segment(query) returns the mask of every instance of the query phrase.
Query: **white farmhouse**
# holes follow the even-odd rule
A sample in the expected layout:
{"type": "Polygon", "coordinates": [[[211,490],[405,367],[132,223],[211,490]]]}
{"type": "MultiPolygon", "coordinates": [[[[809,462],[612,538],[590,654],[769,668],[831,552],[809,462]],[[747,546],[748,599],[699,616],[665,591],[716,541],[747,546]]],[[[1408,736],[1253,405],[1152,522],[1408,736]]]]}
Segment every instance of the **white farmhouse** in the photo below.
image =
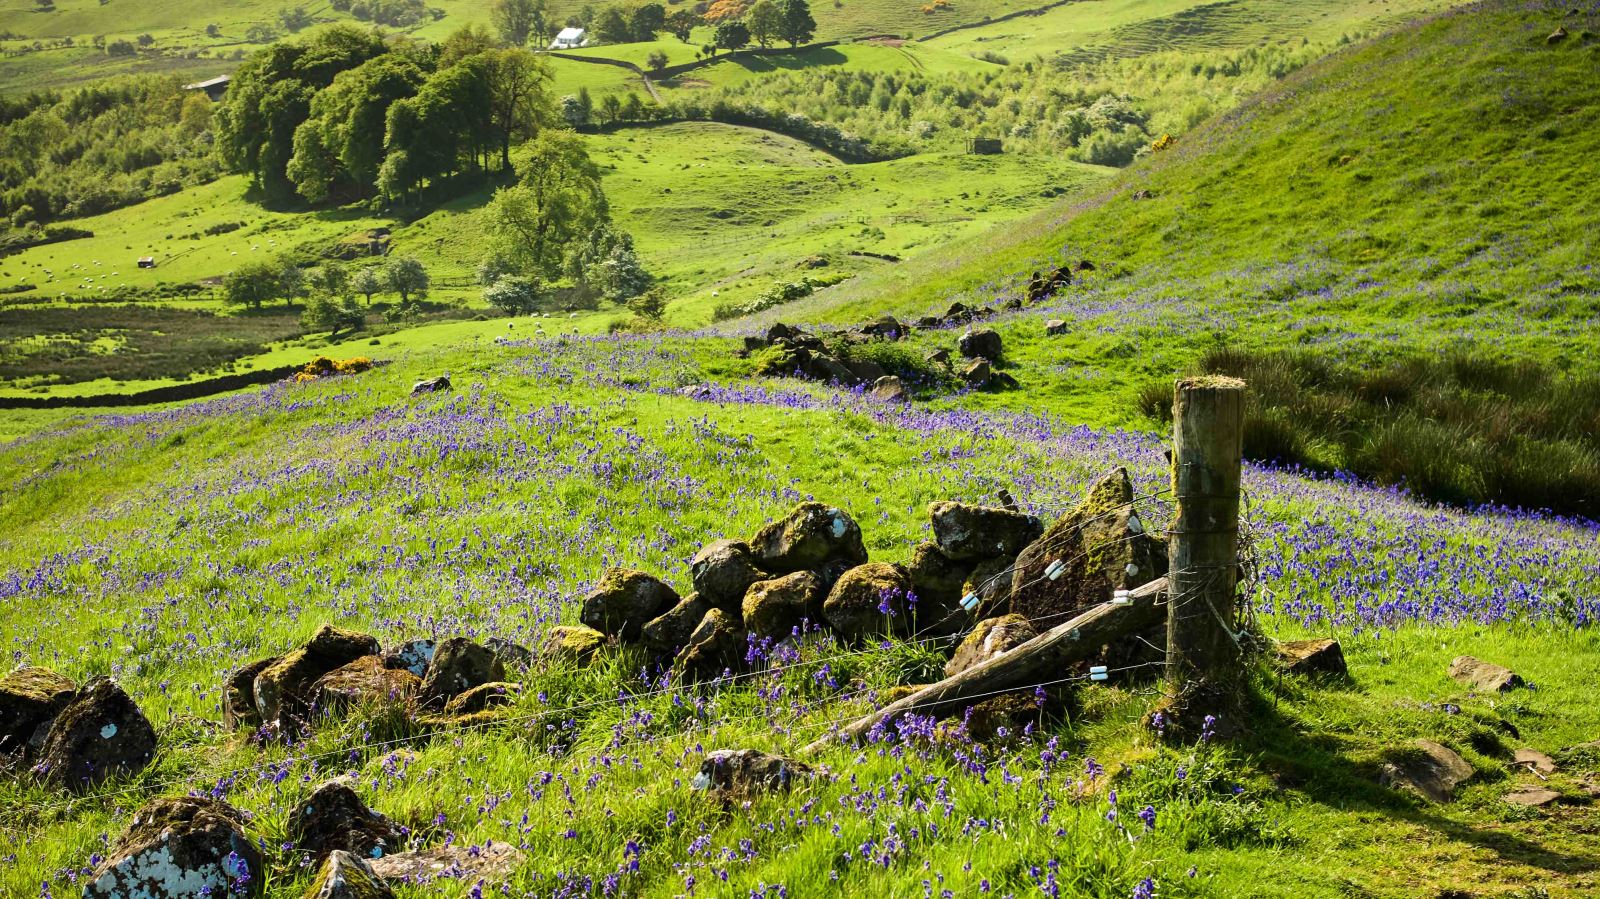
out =
{"type": "Polygon", "coordinates": [[[560,31],[550,46],[552,50],[572,49],[584,46],[586,42],[585,29],[574,27],[566,27],[560,31]]]}

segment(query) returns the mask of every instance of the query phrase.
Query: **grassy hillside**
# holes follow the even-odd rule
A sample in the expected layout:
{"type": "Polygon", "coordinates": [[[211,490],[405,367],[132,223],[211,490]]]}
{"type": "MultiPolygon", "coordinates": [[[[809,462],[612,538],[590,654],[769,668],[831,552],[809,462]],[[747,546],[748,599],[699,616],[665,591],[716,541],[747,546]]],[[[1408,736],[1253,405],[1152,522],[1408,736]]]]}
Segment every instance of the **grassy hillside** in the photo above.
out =
{"type": "MultiPolygon", "coordinates": [[[[6,894],[70,893],[70,878],[146,797],[206,788],[250,811],[270,847],[284,839],[286,814],[322,776],[352,770],[374,804],[428,840],[504,840],[525,848],[512,893],[598,895],[608,874],[626,895],[712,894],[917,895],[925,879],[958,895],[1035,893],[1125,899],[1148,877],[1164,896],[1433,896],[1445,888],[1508,896],[1535,878],[1551,897],[1582,896],[1600,862],[1586,836],[1596,812],[1579,804],[1548,814],[1514,811],[1500,798],[1522,780],[1502,760],[1514,745],[1560,752],[1600,727],[1586,687],[1599,675],[1594,530],[1554,522],[1427,510],[1387,492],[1251,469],[1251,522],[1265,560],[1257,613],[1273,635],[1339,634],[1354,665],[1352,685],[1264,679],[1253,736],[1231,752],[1160,749],[1136,722],[1154,686],[1146,678],[1079,689],[1072,718],[995,745],[915,739],[822,755],[834,778],[726,814],[687,789],[703,749],[752,745],[790,752],[873,700],[854,691],[925,679],[939,657],[914,644],[856,649],[808,640],[792,663],[718,690],[656,692],[631,655],[594,670],[538,669],[505,723],[482,731],[410,737],[360,715],[327,726],[304,746],[249,748],[214,724],[223,676],[242,661],[286,648],[328,620],[384,636],[496,634],[528,642],[575,615],[575,600],[604,564],[637,564],[686,585],[686,560],[704,540],[744,533],[806,496],[842,504],[860,520],[873,558],[902,561],[926,532],[925,502],[949,496],[980,500],[1005,484],[1030,508],[1054,516],[1106,465],[1129,464],[1142,491],[1162,482],[1159,441],[1037,417],[904,411],[819,392],[740,387],[681,397],[677,388],[706,378],[700,358],[726,345],[631,339],[497,344],[412,354],[377,372],[124,416],[69,420],[0,449],[0,583],[14,612],[0,623],[0,643],[15,660],[118,676],[159,725],[164,747],[154,769],[75,804],[24,781],[0,778],[0,886],[6,894]],[[1419,737],[1445,741],[1469,757],[1476,776],[1455,806],[1424,806],[1372,785],[1376,767],[1419,737]],[[1513,664],[1540,687],[1495,702],[1444,677],[1449,658],[1465,651],[1513,664]],[[414,378],[451,372],[457,392],[416,402],[404,396],[414,378]],[[1134,813],[1152,807],[1152,830],[1134,813]]],[[[297,897],[310,874],[273,851],[267,896],[297,897]]],[[[1154,527],[1170,513],[1155,500],[1141,510],[1154,527]]],[[[456,893],[416,886],[406,898],[456,893]]]]}
{"type": "Polygon", "coordinates": [[[1600,188],[1578,162],[1600,151],[1596,64],[1596,10],[1569,16],[1568,6],[1487,4],[1350,48],[1308,69],[1121,173],[1109,189],[950,249],[823,292],[773,316],[850,323],[887,311],[914,316],[941,309],[953,300],[989,304],[1020,293],[1030,272],[1087,257],[1099,268],[1086,282],[1039,308],[1002,318],[1001,326],[1030,392],[979,399],[991,405],[1045,402],[1076,415],[1127,415],[1137,384],[1181,368],[1220,341],[1244,348],[1311,347],[1336,357],[1372,350],[1480,347],[1485,354],[1533,357],[1563,369],[1592,372],[1599,283],[1591,265],[1597,242],[1592,216],[1600,188]],[[1041,323],[1057,316],[1069,322],[1067,337],[1045,340],[1041,323]],[[1553,45],[1545,37],[1562,24],[1573,36],[1553,45]]]}

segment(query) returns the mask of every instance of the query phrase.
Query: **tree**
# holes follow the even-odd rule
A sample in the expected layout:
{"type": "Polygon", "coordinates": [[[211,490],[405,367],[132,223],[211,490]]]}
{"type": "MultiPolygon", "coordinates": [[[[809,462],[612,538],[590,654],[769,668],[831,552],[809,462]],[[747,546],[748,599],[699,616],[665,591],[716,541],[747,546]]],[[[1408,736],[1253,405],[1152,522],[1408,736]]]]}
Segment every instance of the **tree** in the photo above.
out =
{"type": "Polygon", "coordinates": [[[364,296],[368,305],[370,306],[374,295],[383,291],[386,286],[378,266],[367,266],[358,270],[350,282],[351,289],[364,296]]]}
{"type": "Polygon", "coordinates": [[[414,295],[417,299],[426,299],[431,283],[431,279],[423,264],[412,256],[397,258],[384,267],[384,277],[390,289],[399,294],[402,304],[409,302],[414,295]]]}
{"type": "Polygon", "coordinates": [[[328,331],[331,337],[343,329],[358,330],[365,326],[365,313],[355,303],[353,299],[324,296],[316,296],[309,301],[301,316],[302,326],[309,332],[328,331]]]}
{"type": "Polygon", "coordinates": [[[664,28],[666,15],[665,9],[660,3],[648,2],[633,9],[629,16],[629,27],[634,41],[645,42],[654,40],[656,33],[664,28]]]}
{"type": "Polygon", "coordinates": [[[811,41],[816,31],[816,23],[812,15],[807,0],[775,0],[782,20],[780,37],[794,47],[811,41]]]}
{"type": "Polygon", "coordinates": [[[491,21],[506,45],[514,48],[525,46],[530,38],[548,29],[543,23],[545,16],[545,0],[497,0],[491,10],[491,21]]]}
{"type": "Polygon", "coordinates": [[[287,30],[291,32],[299,32],[313,23],[313,18],[302,6],[279,9],[278,16],[279,22],[287,30]]]}
{"type": "Polygon", "coordinates": [[[601,100],[601,112],[604,123],[614,123],[621,120],[622,101],[614,94],[608,94],[601,100]]]}
{"type": "Polygon", "coordinates": [[[441,45],[438,57],[438,68],[448,68],[466,58],[498,47],[499,43],[491,32],[481,25],[466,25],[453,32],[441,45]]]}
{"type": "Polygon", "coordinates": [[[751,37],[764,48],[770,47],[771,43],[780,36],[782,28],[782,15],[773,0],[758,0],[750,8],[744,21],[751,37]]]}
{"type": "Polygon", "coordinates": [[[704,20],[689,9],[679,9],[670,14],[665,21],[665,28],[681,41],[686,43],[690,41],[693,30],[704,23],[704,20]]]}
{"type": "Polygon", "coordinates": [[[225,275],[223,281],[224,295],[227,303],[259,309],[266,302],[279,298],[289,300],[301,290],[302,279],[300,270],[291,264],[278,260],[261,260],[245,264],[225,275]]]}
{"type": "Polygon", "coordinates": [[[577,129],[588,124],[589,110],[585,108],[579,97],[572,95],[565,95],[560,102],[560,115],[570,128],[577,129]]]}
{"type": "Polygon", "coordinates": [[[741,19],[749,5],[749,0],[715,0],[702,14],[706,23],[716,25],[728,20],[741,19]]]}
{"type": "Polygon", "coordinates": [[[552,280],[560,276],[569,244],[609,218],[599,168],[589,159],[582,139],[569,131],[545,130],[529,144],[526,159],[519,167],[519,182],[496,192],[486,210],[495,245],[491,248],[523,274],[552,280]]]}
{"type": "Polygon", "coordinates": [[[485,76],[488,82],[491,126],[498,137],[502,169],[508,172],[511,168],[510,147],[513,139],[529,139],[553,120],[555,114],[544,86],[550,79],[550,71],[544,62],[525,49],[508,49],[483,54],[486,59],[485,76]]]}
{"type": "Polygon", "coordinates": [[[658,73],[666,67],[668,63],[668,57],[663,51],[657,50],[648,54],[647,59],[647,67],[653,72],[658,73]]]}
{"type": "Polygon", "coordinates": [[[606,43],[628,43],[634,39],[631,25],[623,8],[618,5],[611,5],[604,8],[595,19],[594,29],[598,37],[606,43]]]}
{"type": "Polygon", "coordinates": [[[313,289],[324,295],[332,297],[348,297],[350,293],[350,275],[344,264],[335,260],[331,260],[314,270],[309,279],[313,289]]]}
{"type": "Polygon", "coordinates": [[[517,275],[507,275],[497,279],[484,289],[483,298],[493,306],[510,315],[528,314],[537,310],[542,300],[541,284],[536,278],[517,275]]]}
{"type": "Polygon", "coordinates": [[[663,317],[666,306],[666,300],[662,291],[658,288],[652,288],[627,301],[626,305],[629,310],[640,317],[653,322],[659,322],[663,317]]]}
{"type": "Polygon", "coordinates": [[[585,293],[596,294],[614,301],[626,301],[644,292],[653,280],[635,251],[631,235],[614,229],[609,222],[601,222],[571,250],[566,265],[567,274],[585,293]]]}
{"type": "Polygon", "coordinates": [[[413,96],[426,79],[425,74],[410,57],[390,52],[340,74],[313,98],[308,119],[295,129],[294,152],[285,173],[300,195],[311,202],[321,202],[331,197],[363,195],[375,189],[384,159],[387,111],[395,101],[413,96]]]}
{"type": "Polygon", "coordinates": [[[729,20],[718,25],[715,34],[715,48],[731,51],[737,50],[748,45],[750,41],[750,33],[743,21],[729,20]]]}
{"type": "Polygon", "coordinates": [[[155,41],[153,35],[146,33],[138,35],[136,41],[140,48],[148,48],[154,45],[155,41]]]}
{"type": "Polygon", "coordinates": [[[106,54],[112,56],[133,56],[137,54],[137,49],[133,43],[126,40],[119,39],[111,42],[106,47],[106,54]]]}

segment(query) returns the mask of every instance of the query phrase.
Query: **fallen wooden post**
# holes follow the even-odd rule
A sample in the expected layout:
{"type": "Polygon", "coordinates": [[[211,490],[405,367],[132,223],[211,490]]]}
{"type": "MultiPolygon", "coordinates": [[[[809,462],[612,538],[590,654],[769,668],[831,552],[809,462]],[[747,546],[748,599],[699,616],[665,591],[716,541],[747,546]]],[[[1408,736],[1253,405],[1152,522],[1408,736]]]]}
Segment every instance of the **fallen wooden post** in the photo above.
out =
{"type": "Polygon", "coordinates": [[[1168,591],[1165,577],[1130,591],[1128,605],[1103,603],[1002,654],[890,704],[805,747],[804,752],[815,753],[837,743],[841,737],[854,742],[879,724],[909,713],[926,713],[1006,692],[1069,678],[1068,666],[1095,656],[1106,643],[1159,625],[1165,614],[1159,599],[1168,591]]]}

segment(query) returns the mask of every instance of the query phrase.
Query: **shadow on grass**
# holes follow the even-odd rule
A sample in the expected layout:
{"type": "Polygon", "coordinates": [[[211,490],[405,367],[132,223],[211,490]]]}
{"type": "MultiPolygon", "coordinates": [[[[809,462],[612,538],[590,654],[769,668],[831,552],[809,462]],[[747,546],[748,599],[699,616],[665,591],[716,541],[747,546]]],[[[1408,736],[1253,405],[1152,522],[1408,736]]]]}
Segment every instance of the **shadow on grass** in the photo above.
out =
{"type": "MultiPolygon", "coordinates": [[[[1333,745],[1334,739],[1308,732],[1268,696],[1253,688],[1246,703],[1250,726],[1234,745],[1255,760],[1258,766],[1275,776],[1280,786],[1317,803],[1340,810],[1372,813],[1437,832],[1450,840],[1494,853],[1498,858],[1564,875],[1586,874],[1600,871],[1600,853],[1584,856],[1555,851],[1515,835],[1453,819],[1419,800],[1379,785],[1377,765],[1353,760],[1333,745]]],[[[1321,686],[1360,692],[1356,684],[1339,682],[1321,686]]]]}

